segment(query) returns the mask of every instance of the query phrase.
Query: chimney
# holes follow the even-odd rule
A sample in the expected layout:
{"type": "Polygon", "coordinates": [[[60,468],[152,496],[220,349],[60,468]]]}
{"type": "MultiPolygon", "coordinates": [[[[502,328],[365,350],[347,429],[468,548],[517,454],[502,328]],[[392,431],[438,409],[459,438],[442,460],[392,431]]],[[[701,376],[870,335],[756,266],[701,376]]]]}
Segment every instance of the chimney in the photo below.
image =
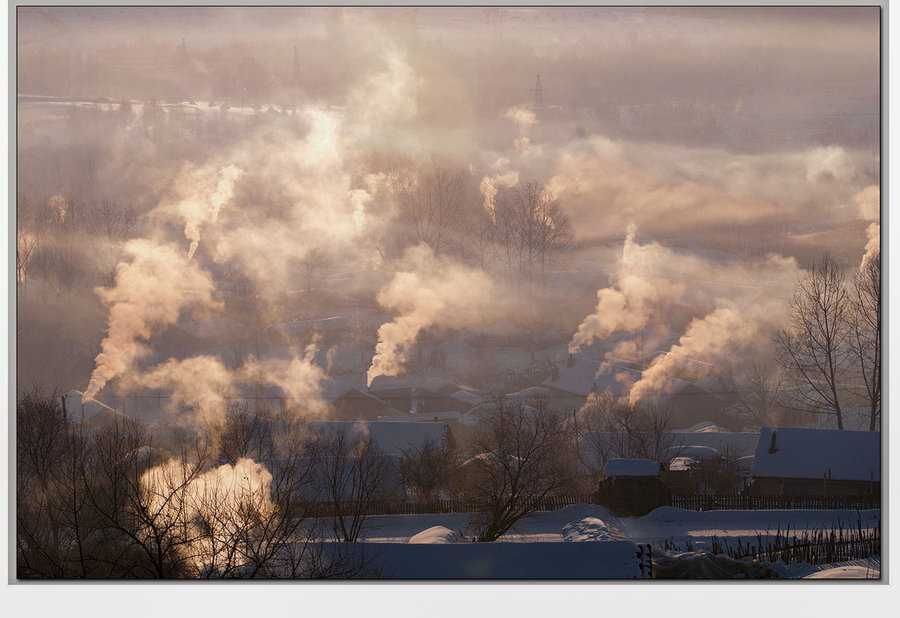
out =
{"type": "Polygon", "coordinates": [[[773,430],[770,445],[768,451],[769,454],[774,454],[779,450],[776,445],[776,441],[777,431],[773,430]]]}

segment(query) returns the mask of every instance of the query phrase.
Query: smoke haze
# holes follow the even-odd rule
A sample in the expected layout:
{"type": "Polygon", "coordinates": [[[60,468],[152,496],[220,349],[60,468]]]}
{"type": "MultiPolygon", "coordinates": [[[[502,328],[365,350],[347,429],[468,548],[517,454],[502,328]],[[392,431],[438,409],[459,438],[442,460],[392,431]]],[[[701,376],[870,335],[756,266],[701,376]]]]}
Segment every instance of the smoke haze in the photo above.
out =
{"type": "Polygon", "coordinates": [[[644,376],[630,387],[633,402],[662,390],[668,377],[691,381],[734,368],[735,359],[763,354],[800,274],[826,249],[852,269],[880,249],[880,107],[878,10],[870,7],[725,8],[533,7],[472,8],[20,7],[17,22],[17,273],[19,389],[35,383],[85,389],[86,399],[150,390],[165,398],[172,417],[217,423],[230,401],[273,391],[307,416],[328,417],[334,402],[321,391],[328,377],[364,391],[377,378],[411,375],[428,368],[487,392],[500,376],[510,385],[527,373],[538,384],[573,353],[608,363],[640,363],[644,376]],[[473,368],[494,358],[492,372],[473,368]]]}

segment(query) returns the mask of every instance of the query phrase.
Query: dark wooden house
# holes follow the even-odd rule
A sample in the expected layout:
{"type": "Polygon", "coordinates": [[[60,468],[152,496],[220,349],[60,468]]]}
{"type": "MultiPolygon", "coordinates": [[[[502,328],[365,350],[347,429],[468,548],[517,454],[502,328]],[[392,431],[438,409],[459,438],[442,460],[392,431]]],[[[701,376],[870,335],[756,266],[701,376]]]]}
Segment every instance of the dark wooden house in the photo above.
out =
{"type": "Polygon", "coordinates": [[[813,496],[880,496],[880,473],[881,465],[880,432],[870,432],[797,428],[769,428],[762,428],[753,461],[752,480],[748,491],[751,495],[796,497],[813,496]]]}

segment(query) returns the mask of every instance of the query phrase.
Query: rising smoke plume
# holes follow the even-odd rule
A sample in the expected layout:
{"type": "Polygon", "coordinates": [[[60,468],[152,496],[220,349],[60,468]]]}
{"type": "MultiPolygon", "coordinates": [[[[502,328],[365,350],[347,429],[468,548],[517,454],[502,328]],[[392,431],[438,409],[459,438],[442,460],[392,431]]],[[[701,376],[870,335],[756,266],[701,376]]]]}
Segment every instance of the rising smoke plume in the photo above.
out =
{"type": "Polygon", "coordinates": [[[646,396],[663,393],[671,377],[692,381],[700,379],[713,372],[726,370],[723,364],[759,338],[761,324],[747,319],[735,306],[720,307],[704,317],[693,320],[682,337],[665,355],[658,356],[642,374],[641,378],[630,387],[629,400],[633,406],[646,396]]]}
{"type": "Polygon", "coordinates": [[[373,359],[367,374],[367,385],[371,386],[373,380],[380,375],[394,376],[400,375],[414,348],[418,335],[427,327],[461,328],[479,325],[500,313],[493,295],[493,282],[483,271],[458,264],[449,258],[436,256],[429,246],[422,244],[408,249],[396,267],[396,271],[390,283],[378,293],[377,300],[381,306],[399,314],[393,321],[383,324],[378,331],[378,341],[373,359]]]}
{"type": "Polygon", "coordinates": [[[865,249],[865,253],[859,268],[862,269],[873,259],[876,254],[880,253],[880,189],[878,185],[873,185],[864,189],[857,194],[854,199],[858,207],[860,216],[864,219],[870,221],[874,221],[867,227],[867,236],[868,240],[865,249]]]}
{"type": "Polygon", "coordinates": [[[175,183],[182,195],[181,199],[165,209],[185,221],[184,235],[190,243],[188,254],[189,259],[193,258],[199,244],[201,232],[204,226],[216,223],[221,210],[232,198],[236,182],[244,172],[233,165],[220,167],[209,166],[196,169],[189,166],[175,183]]]}
{"type": "Polygon", "coordinates": [[[110,379],[121,375],[131,368],[136,360],[147,352],[140,340],[147,340],[167,326],[176,323],[182,310],[189,307],[215,306],[212,296],[214,286],[209,274],[188,259],[185,253],[170,245],[162,245],[146,239],[136,239],[126,243],[123,250],[125,262],[118,271],[115,288],[98,288],[96,292],[109,310],[107,333],[102,342],[88,386],[85,390],[85,399],[94,398],[110,379]]]}

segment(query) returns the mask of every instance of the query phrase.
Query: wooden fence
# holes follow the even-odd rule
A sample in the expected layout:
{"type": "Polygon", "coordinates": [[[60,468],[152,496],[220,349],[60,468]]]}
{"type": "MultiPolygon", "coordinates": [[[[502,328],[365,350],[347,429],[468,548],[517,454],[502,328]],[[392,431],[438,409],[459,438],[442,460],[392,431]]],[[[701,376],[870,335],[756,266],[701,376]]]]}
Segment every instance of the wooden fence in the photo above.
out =
{"type": "MultiPolygon", "coordinates": [[[[369,504],[365,510],[367,515],[402,515],[479,512],[489,510],[489,506],[484,501],[472,500],[438,500],[424,503],[408,502],[379,501],[369,504]]],[[[525,503],[529,510],[538,511],[549,511],[576,504],[591,504],[597,502],[597,493],[591,494],[573,494],[558,496],[551,496],[530,500],[525,503]]],[[[334,507],[327,503],[305,504],[304,513],[308,516],[329,516],[334,512],[334,507]]],[[[353,513],[352,509],[347,506],[346,513],[353,513]]]]}
{"type": "Polygon", "coordinates": [[[711,496],[695,495],[691,496],[671,496],[668,502],[670,506],[697,511],[720,510],[773,510],[808,509],[812,510],[835,509],[851,509],[856,510],[879,509],[881,505],[879,496],[807,496],[803,497],[777,496],[715,495],[711,496]]]}
{"type": "MultiPolygon", "coordinates": [[[[667,502],[669,506],[697,511],[724,510],[774,510],[809,509],[813,510],[838,509],[867,510],[880,508],[880,499],[872,496],[821,496],[799,497],[769,496],[755,497],[738,495],[696,496],[671,496],[667,502]]],[[[483,500],[437,500],[429,502],[409,502],[379,501],[371,503],[365,509],[366,515],[405,515],[478,512],[489,511],[489,507],[483,500]]],[[[553,510],[576,504],[597,504],[599,496],[597,492],[586,494],[572,494],[535,499],[526,503],[529,509],[537,512],[553,510]]],[[[330,516],[334,509],[332,505],[324,503],[308,503],[303,506],[303,512],[308,516],[330,516]]],[[[344,512],[352,513],[354,508],[347,507],[344,512]]]]}
{"type": "Polygon", "coordinates": [[[728,545],[727,538],[722,545],[714,539],[713,553],[727,553],[731,558],[784,563],[804,562],[815,565],[837,563],[850,560],[869,559],[881,555],[881,543],[880,524],[872,528],[864,528],[859,521],[856,527],[851,526],[844,528],[839,521],[837,529],[831,528],[812,531],[805,531],[799,536],[778,530],[773,538],[757,535],[757,543],[743,546],[738,538],[737,548],[728,545]]]}

